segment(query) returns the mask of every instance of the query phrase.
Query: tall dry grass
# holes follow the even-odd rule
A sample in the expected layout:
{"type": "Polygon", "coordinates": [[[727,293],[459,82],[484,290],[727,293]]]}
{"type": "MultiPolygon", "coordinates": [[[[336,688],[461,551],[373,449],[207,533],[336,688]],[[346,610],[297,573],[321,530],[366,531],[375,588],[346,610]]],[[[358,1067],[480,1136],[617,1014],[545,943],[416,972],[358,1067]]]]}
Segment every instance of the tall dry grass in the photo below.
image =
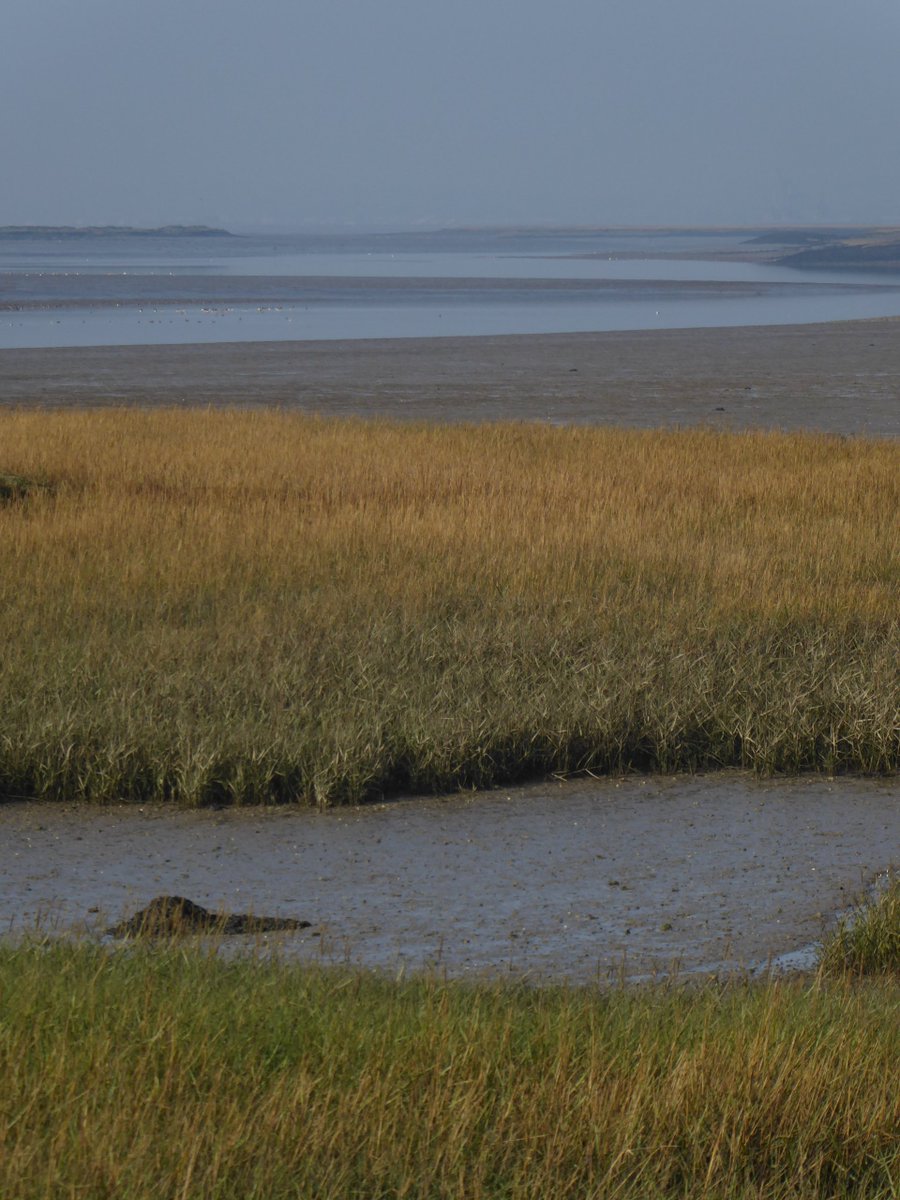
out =
{"type": "Polygon", "coordinates": [[[0,413],[0,471],[51,485],[0,505],[0,794],[95,800],[173,798],[182,802],[355,801],[390,791],[485,785],[555,770],[691,769],[735,765],[761,770],[896,771],[900,761],[900,447],[896,442],[800,435],[558,429],[521,425],[452,428],[318,420],[279,412],[106,411],[0,413]]]}
{"type": "Polygon", "coordinates": [[[407,981],[325,972],[279,962],[226,961],[176,945],[156,951],[38,944],[0,950],[0,1196],[26,1200],[81,1196],[127,1200],[152,1196],[254,1200],[405,1197],[480,1200],[614,1197],[637,1200],[655,1197],[886,1200],[895,1196],[900,1166],[900,1041],[896,984],[784,984],[628,993],[407,981]]]}

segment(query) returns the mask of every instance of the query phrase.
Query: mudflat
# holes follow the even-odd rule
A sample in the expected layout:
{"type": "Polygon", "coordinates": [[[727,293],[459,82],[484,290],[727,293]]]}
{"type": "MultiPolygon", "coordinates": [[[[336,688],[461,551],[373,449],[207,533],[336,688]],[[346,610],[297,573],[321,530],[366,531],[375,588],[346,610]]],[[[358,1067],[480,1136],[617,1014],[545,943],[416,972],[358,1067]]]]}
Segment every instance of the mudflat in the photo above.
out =
{"type": "Polygon", "coordinates": [[[335,416],[372,416],[448,422],[513,420],[640,427],[705,425],[730,429],[759,428],[810,429],[835,433],[895,437],[900,433],[900,318],[826,324],[520,336],[8,350],[0,351],[0,404],[16,406],[173,405],[283,406],[335,416]]]}
{"type": "Polygon", "coordinates": [[[291,955],[387,970],[436,968],[454,977],[496,975],[589,982],[617,976],[623,966],[632,978],[678,966],[687,973],[753,969],[815,941],[897,855],[899,786],[896,780],[802,778],[760,781],[738,772],[719,775],[549,781],[521,788],[320,811],[303,808],[176,810],[166,806],[92,808],[41,803],[0,805],[0,837],[5,848],[4,882],[0,892],[0,927],[17,933],[39,921],[61,931],[79,927],[100,936],[110,920],[130,915],[161,891],[177,891],[215,912],[233,909],[294,915],[312,924],[279,943],[291,955]]]}

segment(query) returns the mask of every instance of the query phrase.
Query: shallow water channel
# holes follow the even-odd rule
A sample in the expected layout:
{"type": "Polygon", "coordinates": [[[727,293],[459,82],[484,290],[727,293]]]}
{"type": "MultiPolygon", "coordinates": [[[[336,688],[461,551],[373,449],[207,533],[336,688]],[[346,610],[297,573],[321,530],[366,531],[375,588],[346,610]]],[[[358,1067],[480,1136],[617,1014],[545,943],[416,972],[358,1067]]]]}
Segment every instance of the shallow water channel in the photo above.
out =
{"type": "Polygon", "coordinates": [[[29,237],[0,240],[0,349],[429,338],[778,325],[900,316],[900,273],[805,269],[750,258],[760,250],[744,232],[688,234],[549,230],[530,233],[459,231],[381,235],[285,235],[212,238],[121,236],[80,239],[29,237]],[[730,249],[732,258],[711,260],[708,254],[730,249]]]}
{"type": "Polygon", "coordinates": [[[501,975],[582,982],[621,976],[635,979],[677,968],[684,973],[755,970],[772,961],[803,965],[794,953],[812,945],[878,876],[900,862],[900,780],[812,779],[765,781],[729,774],[694,777],[553,781],[513,790],[430,798],[322,812],[305,809],[186,811],[160,807],[93,808],[13,802],[0,806],[0,928],[7,937],[35,927],[103,936],[103,928],[163,893],[181,894],[209,908],[308,919],[314,926],[297,934],[269,936],[288,954],[390,970],[436,969],[450,976],[501,975]]]}

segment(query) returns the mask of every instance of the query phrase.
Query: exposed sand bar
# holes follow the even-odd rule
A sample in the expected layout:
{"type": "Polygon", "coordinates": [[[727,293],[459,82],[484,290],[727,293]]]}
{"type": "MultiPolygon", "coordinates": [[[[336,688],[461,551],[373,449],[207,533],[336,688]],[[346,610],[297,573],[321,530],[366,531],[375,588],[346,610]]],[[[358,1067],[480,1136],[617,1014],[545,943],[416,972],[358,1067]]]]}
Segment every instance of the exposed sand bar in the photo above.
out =
{"type": "Polygon", "coordinates": [[[23,406],[105,405],[109,404],[280,405],[332,415],[359,415],[446,421],[527,420],[643,427],[708,424],[725,428],[773,427],[888,436],[900,435],[900,318],[812,325],[487,337],[8,350],[0,351],[0,404],[23,406]]]}
{"type": "Polygon", "coordinates": [[[371,302],[372,293],[392,295],[398,303],[426,303],[437,298],[446,302],[463,298],[472,301],[494,298],[521,300],[539,295],[601,300],[649,297],[661,299],[714,299],[742,297],[896,293],[897,283],[866,282],[730,280],[544,278],[329,276],[205,276],[56,274],[0,272],[0,312],[112,306],[147,307],[161,305],[225,305],[351,303],[371,302]]]}

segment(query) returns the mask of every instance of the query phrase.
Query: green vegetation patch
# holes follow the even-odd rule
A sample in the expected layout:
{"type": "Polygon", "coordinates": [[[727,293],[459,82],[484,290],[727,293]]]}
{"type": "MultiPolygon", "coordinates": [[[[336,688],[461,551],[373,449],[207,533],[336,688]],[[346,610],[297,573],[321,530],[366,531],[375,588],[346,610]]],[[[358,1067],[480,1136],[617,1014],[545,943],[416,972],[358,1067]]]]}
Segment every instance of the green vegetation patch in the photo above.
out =
{"type": "Polygon", "coordinates": [[[830,974],[870,975],[889,974],[900,977],[900,877],[895,877],[881,893],[870,899],[842,920],[838,928],[826,942],[822,951],[821,962],[823,970],[830,974]]]}
{"type": "Polygon", "coordinates": [[[891,1197],[900,1168],[896,1064],[900,1059],[896,984],[780,984],[623,992],[405,981],[174,949],[113,951],[92,946],[34,944],[0,948],[0,1192],[21,1200],[81,1194],[118,1200],[155,1195],[277,1200],[281,1197],[448,1197],[495,1198],[596,1197],[891,1197]]]}
{"type": "Polygon", "coordinates": [[[38,480],[24,476],[0,472],[0,504],[13,501],[20,501],[31,495],[50,492],[50,486],[46,481],[38,480]]]}

